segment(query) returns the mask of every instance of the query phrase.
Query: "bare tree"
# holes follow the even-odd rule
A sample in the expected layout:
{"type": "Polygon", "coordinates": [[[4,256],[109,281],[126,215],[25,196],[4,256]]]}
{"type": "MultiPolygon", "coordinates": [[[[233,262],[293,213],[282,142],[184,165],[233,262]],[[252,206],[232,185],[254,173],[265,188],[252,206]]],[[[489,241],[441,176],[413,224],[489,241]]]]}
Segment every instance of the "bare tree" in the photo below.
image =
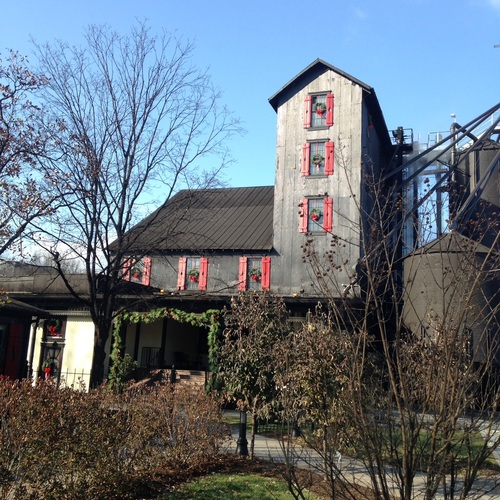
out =
{"type": "Polygon", "coordinates": [[[51,210],[52,194],[51,177],[40,176],[39,159],[47,154],[48,137],[43,128],[38,107],[32,102],[48,82],[44,76],[31,70],[26,59],[12,50],[3,62],[0,57],[0,256],[7,250],[15,251],[15,245],[20,242],[30,223],[51,210]]]}
{"type": "Polygon", "coordinates": [[[142,211],[160,198],[165,203],[180,186],[190,188],[218,181],[217,175],[229,158],[223,142],[232,134],[239,131],[238,124],[220,104],[220,94],[213,87],[207,73],[198,71],[189,61],[194,47],[166,33],[158,37],[152,35],[145,24],[138,24],[126,35],[119,35],[107,27],[91,26],[86,33],[86,46],[82,48],[70,47],[61,42],[36,46],[41,69],[50,79],[44,96],[46,110],[64,123],[64,130],[55,137],[60,156],[57,162],[46,162],[46,171],[56,176],[64,206],[44,225],[38,228],[50,242],[49,249],[70,292],[89,308],[96,331],[91,383],[95,384],[103,378],[106,344],[114,315],[118,312],[117,294],[122,281],[124,261],[132,257],[138,260],[144,255],[135,255],[134,240],[125,236],[128,230],[146,214],[142,211]],[[79,258],[85,267],[88,289],[82,292],[75,289],[65,273],[59,257],[62,248],[79,258]],[[213,158],[215,168],[202,172],[198,160],[206,157],[213,158]]]}
{"type": "MultiPolygon", "coordinates": [[[[318,288],[328,298],[328,321],[334,331],[348,331],[357,342],[346,342],[344,352],[349,375],[341,393],[349,402],[338,416],[350,421],[349,432],[337,438],[364,463],[376,498],[398,498],[409,500],[420,495],[430,500],[440,493],[446,498],[477,498],[498,485],[495,481],[481,480],[480,474],[494,450],[500,443],[496,413],[500,399],[498,382],[499,342],[499,243],[498,218],[487,216],[492,207],[483,213],[481,204],[476,205],[474,216],[447,233],[420,247],[415,247],[404,259],[404,284],[401,278],[403,259],[400,251],[405,233],[400,221],[413,222],[415,234],[429,221],[427,214],[417,220],[405,209],[400,196],[400,185],[386,183],[386,172],[377,174],[366,161],[364,180],[371,204],[357,205],[360,223],[353,216],[347,223],[359,228],[363,256],[355,272],[347,268],[348,258],[345,243],[332,233],[332,248],[324,255],[316,251],[313,238],[309,238],[304,248],[304,259],[310,266],[318,288]],[[351,286],[345,288],[337,276],[341,271],[352,276],[351,286]],[[369,366],[364,352],[373,354],[369,366]]],[[[339,176],[347,170],[337,168],[339,176]]],[[[342,165],[343,158],[339,156],[337,165],[342,165]]]]}

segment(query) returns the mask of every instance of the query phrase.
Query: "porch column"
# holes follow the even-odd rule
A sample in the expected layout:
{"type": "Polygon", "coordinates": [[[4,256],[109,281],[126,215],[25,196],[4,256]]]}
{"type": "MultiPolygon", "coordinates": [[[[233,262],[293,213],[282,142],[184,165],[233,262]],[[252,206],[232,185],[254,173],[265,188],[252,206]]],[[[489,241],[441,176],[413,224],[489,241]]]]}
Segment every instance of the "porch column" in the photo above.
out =
{"type": "Polygon", "coordinates": [[[138,358],[139,347],[140,339],[141,327],[141,323],[140,321],[136,323],[135,340],[134,345],[133,360],[135,361],[139,361],[138,358]]]}
{"type": "Polygon", "coordinates": [[[169,318],[165,317],[163,318],[162,329],[161,345],[160,347],[158,363],[159,361],[159,368],[164,368],[165,362],[165,353],[166,343],[168,324],[168,319],[169,318]]]}

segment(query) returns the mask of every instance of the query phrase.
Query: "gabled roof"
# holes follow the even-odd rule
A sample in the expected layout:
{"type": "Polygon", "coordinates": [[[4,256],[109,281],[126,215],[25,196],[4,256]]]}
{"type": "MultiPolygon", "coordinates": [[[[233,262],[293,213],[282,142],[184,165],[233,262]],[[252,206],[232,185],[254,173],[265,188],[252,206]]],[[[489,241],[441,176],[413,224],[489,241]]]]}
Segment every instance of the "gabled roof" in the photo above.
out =
{"type": "Polygon", "coordinates": [[[330,64],[318,58],[287,83],[277,92],[269,98],[269,102],[274,109],[276,111],[280,104],[285,101],[290,97],[290,89],[293,89],[291,94],[295,94],[297,90],[303,87],[323,73],[328,70],[334,71],[334,72],[360,86],[369,93],[373,93],[374,89],[356,78],[330,64]]]}
{"type": "Polygon", "coordinates": [[[292,79],[277,92],[269,98],[269,102],[275,111],[285,102],[311,82],[327,71],[330,70],[358,85],[365,91],[364,98],[370,113],[373,125],[383,132],[381,138],[385,148],[391,148],[391,142],[387,130],[387,126],[377,97],[375,91],[372,87],[334,66],[318,58],[292,79]]]}
{"type": "Polygon", "coordinates": [[[161,207],[144,219],[127,234],[130,252],[152,253],[185,251],[192,252],[237,250],[242,251],[271,251],[273,241],[273,210],[274,188],[271,186],[260,187],[205,189],[192,191],[184,190],[176,194],[161,207]]]}

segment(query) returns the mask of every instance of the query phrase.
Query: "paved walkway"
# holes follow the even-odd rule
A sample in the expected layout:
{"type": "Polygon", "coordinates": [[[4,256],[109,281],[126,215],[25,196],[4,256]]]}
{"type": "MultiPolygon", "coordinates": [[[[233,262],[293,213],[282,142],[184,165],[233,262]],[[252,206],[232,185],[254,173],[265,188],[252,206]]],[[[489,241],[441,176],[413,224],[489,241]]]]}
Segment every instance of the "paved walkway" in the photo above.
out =
{"type": "MultiPolygon", "coordinates": [[[[255,438],[254,453],[256,457],[276,463],[285,463],[286,458],[282,443],[276,439],[257,434],[255,438]]],[[[371,488],[371,482],[367,470],[361,462],[345,457],[341,457],[338,463],[339,470],[347,482],[371,488]]],[[[500,500],[500,480],[483,478],[476,481],[476,490],[467,497],[471,499],[500,500]]],[[[295,447],[290,455],[298,467],[321,471],[322,458],[313,450],[302,447],[295,447]]],[[[425,482],[425,475],[417,475],[414,481],[416,494],[415,500],[423,498],[423,493],[425,482]]],[[[238,429],[233,427],[231,440],[227,444],[227,451],[237,453],[238,429]]],[[[443,493],[438,493],[435,500],[444,499],[443,493]]],[[[246,434],[249,442],[251,434],[246,434]]],[[[395,496],[398,491],[394,488],[395,496]]],[[[234,413],[239,415],[239,411],[234,413]]]]}

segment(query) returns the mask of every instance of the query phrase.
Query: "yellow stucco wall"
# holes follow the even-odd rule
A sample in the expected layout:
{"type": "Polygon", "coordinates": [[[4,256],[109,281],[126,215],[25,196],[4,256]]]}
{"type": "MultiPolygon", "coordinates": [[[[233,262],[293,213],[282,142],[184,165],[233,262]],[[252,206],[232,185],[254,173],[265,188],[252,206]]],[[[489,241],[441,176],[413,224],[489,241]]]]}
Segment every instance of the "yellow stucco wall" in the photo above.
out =
{"type": "MultiPolygon", "coordinates": [[[[61,339],[53,338],[62,348],[62,353],[60,359],[60,382],[71,386],[78,387],[80,379],[88,390],[90,379],[90,374],[92,363],[94,336],[94,326],[90,317],[79,315],[71,316],[70,312],[67,316],[64,338],[61,339]]],[[[36,377],[40,370],[42,350],[42,346],[44,342],[43,335],[43,325],[39,325],[36,331],[36,336],[34,340],[33,372],[36,377]]],[[[33,343],[33,335],[31,340],[33,343]]]]}

